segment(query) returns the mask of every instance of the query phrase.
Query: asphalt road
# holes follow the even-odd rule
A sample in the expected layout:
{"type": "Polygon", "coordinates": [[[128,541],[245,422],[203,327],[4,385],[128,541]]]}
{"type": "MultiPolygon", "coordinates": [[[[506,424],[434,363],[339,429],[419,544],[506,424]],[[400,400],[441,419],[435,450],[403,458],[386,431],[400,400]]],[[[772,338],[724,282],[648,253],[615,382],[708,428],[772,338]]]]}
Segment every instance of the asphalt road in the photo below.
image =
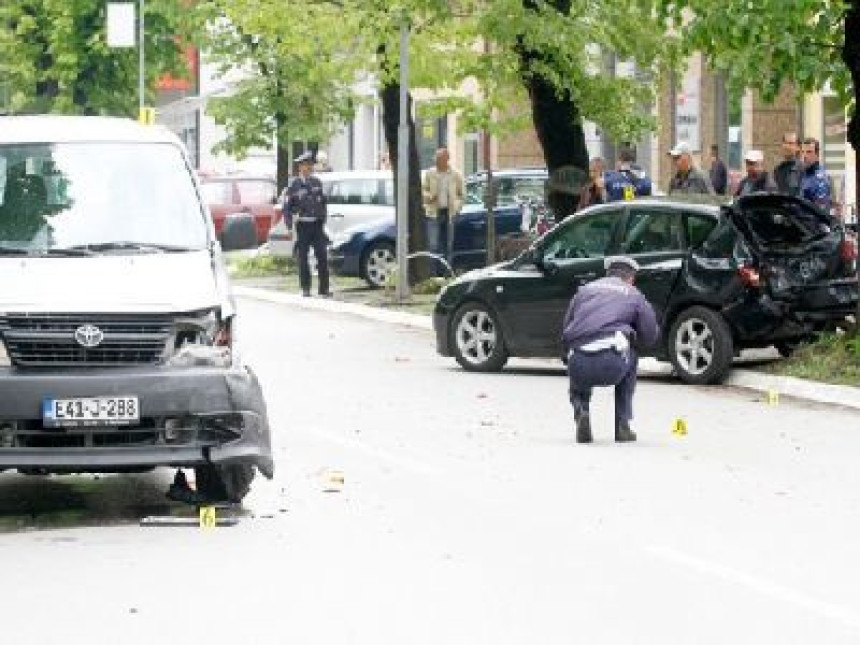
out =
{"type": "Polygon", "coordinates": [[[169,473],[129,477],[0,478],[0,505],[6,517],[0,547],[4,587],[3,641],[13,643],[357,643],[366,644],[777,643],[857,643],[860,639],[860,468],[860,414],[785,400],[773,407],[747,391],[683,386],[663,376],[639,381],[635,446],[611,442],[611,394],[598,393],[594,411],[595,445],[576,446],[564,375],[556,364],[519,362],[496,376],[469,374],[436,355],[429,333],[362,320],[242,300],[240,340],[245,356],[264,382],[275,436],[278,477],[256,483],[239,526],[215,529],[139,527],[136,518],[151,513],[183,513],[161,499],[169,473]],[[335,470],[345,477],[342,492],[325,492],[335,470]],[[688,424],[687,437],[672,435],[673,421],[682,416],[688,424]]]}

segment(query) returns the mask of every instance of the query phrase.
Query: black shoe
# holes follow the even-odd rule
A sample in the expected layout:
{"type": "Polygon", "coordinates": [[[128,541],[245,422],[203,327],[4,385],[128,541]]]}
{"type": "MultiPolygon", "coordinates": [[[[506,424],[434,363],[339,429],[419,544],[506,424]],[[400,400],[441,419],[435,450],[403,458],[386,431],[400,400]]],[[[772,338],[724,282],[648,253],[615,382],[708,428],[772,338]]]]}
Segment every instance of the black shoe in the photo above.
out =
{"type": "Polygon", "coordinates": [[[631,429],[627,421],[616,421],[615,434],[615,438],[616,442],[629,442],[636,441],[637,438],[635,433],[631,429]]]}
{"type": "Polygon", "coordinates": [[[327,292],[321,292],[320,291],[319,296],[323,298],[331,298],[333,297],[333,293],[329,291],[325,291],[327,292]]]}
{"type": "Polygon", "coordinates": [[[584,412],[575,416],[576,426],[576,441],[579,443],[591,443],[593,439],[592,436],[590,422],[590,415],[586,412],[584,412]]]}
{"type": "Polygon", "coordinates": [[[303,290],[302,294],[304,298],[305,297],[310,297],[311,295],[310,291],[308,290],[303,290]]]}

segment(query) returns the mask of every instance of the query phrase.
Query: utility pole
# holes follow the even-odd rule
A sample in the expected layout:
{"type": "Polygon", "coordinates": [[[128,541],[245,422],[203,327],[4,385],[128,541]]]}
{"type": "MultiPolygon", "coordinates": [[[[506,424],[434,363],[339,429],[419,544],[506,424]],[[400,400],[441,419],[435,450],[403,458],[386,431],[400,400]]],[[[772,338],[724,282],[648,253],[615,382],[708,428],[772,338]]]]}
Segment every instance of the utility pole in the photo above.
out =
{"type": "Polygon", "coordinates": [[[402,302],[409,298],[408,252],[409,194],[409,143],[408,110],[409,52],[410,27],[407,18],[404,14],[401,26],[400,65],[398,147],[396,237],[397,276],[396,297],[398,301],[402,302]]]}
{"type": "Polygon", "coordinates": [[[145,25],[144,10],[145,0],[139,0],[139,34],[138,38],[139,56],[139,114],[142,114],[145,106],[145,83],[144,74],[145,76],[144,41],[145,25]]]}
{"type": "MultiPolygon", "coordinates": [[[[486,176],[486,188],[484,194],[484,203],[486,211],[486,264],[491,265],[495,263],[496,238],[495,215],[494,209],[496,200],[496,189],[493,181],[491,147],[491,137],[489,127],[483,131],[483,159],[486,176]]],[[[489,42],[484,40],[484,54],[489,56],[490,50],[489,42]]],[[[492,119],[492,113],[487,117],[492,119]]]]}

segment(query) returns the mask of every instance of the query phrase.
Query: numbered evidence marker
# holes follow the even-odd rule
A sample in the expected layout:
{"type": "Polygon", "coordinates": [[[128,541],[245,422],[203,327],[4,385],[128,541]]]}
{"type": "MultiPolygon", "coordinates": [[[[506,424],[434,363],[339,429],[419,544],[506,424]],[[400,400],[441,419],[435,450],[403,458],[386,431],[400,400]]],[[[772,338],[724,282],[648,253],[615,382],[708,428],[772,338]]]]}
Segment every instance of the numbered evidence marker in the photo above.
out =
{"type": "Polygon", "coordinates": [[[768,405],[779,405],[779,392],[770,388],[766,393],[765,400],[768,405]]]}
{"type": "Polygon", "coordinates": [[[635,199],[635,192],[633,186],[625,186],[623,190],[623,197],[625,201],[631,201],[635,199]]]}
{"type": "Polygon", "coordinates": [[[672,428],[672,433],[677,436],[686,436],[688,432],[686,420],[682,418],[676,418],[673,423],[672,428]]]}
{"type": "Polygon", "coordinates": [[[155,125],[156,109],[152,107],[141,107],[139,110],[139,116],[138,121],[143,125],[155,125]]]}
{"type": "Polygon", "coordinates": [[[216,508],[212,506],[205,506],[199,508],[199,522],[200,528],[214,528],[217,524],[217,517],[216,508]]]}

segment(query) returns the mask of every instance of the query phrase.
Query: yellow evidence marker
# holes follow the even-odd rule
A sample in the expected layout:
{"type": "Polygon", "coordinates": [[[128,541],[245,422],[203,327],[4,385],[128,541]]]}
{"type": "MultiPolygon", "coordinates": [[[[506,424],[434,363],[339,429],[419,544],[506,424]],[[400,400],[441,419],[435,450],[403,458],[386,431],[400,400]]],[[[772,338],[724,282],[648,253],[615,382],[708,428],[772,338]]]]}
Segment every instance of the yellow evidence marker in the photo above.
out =
{"type": "Polygon", "coordinates": [[[199,508],[199,522],[200,528],[214,528],[217,524],[217,516],[215,507],[211,506],[205,506],[199,508]]]}
{"type": "Polygon", "coordinates": [[[779,392],[775,390],[771,389],[766,392],[765,400],[768,405],[774,406],[779,404],[779,392]]]}
{"type": "Polygon", "coordinates": [[[139,113],[138,120],[140,124],[145,125],[154,125],[156,121],[156,112],[155,108],[151,107],[139,107],[139,113]]]}
{"type": "Polygon", "coordinates": [[[677,436],[685,436],[688,434],[687,423],[685,419],[681,418],[676,418],[673,423],[672,428],[672,433],[677,436]]]}

